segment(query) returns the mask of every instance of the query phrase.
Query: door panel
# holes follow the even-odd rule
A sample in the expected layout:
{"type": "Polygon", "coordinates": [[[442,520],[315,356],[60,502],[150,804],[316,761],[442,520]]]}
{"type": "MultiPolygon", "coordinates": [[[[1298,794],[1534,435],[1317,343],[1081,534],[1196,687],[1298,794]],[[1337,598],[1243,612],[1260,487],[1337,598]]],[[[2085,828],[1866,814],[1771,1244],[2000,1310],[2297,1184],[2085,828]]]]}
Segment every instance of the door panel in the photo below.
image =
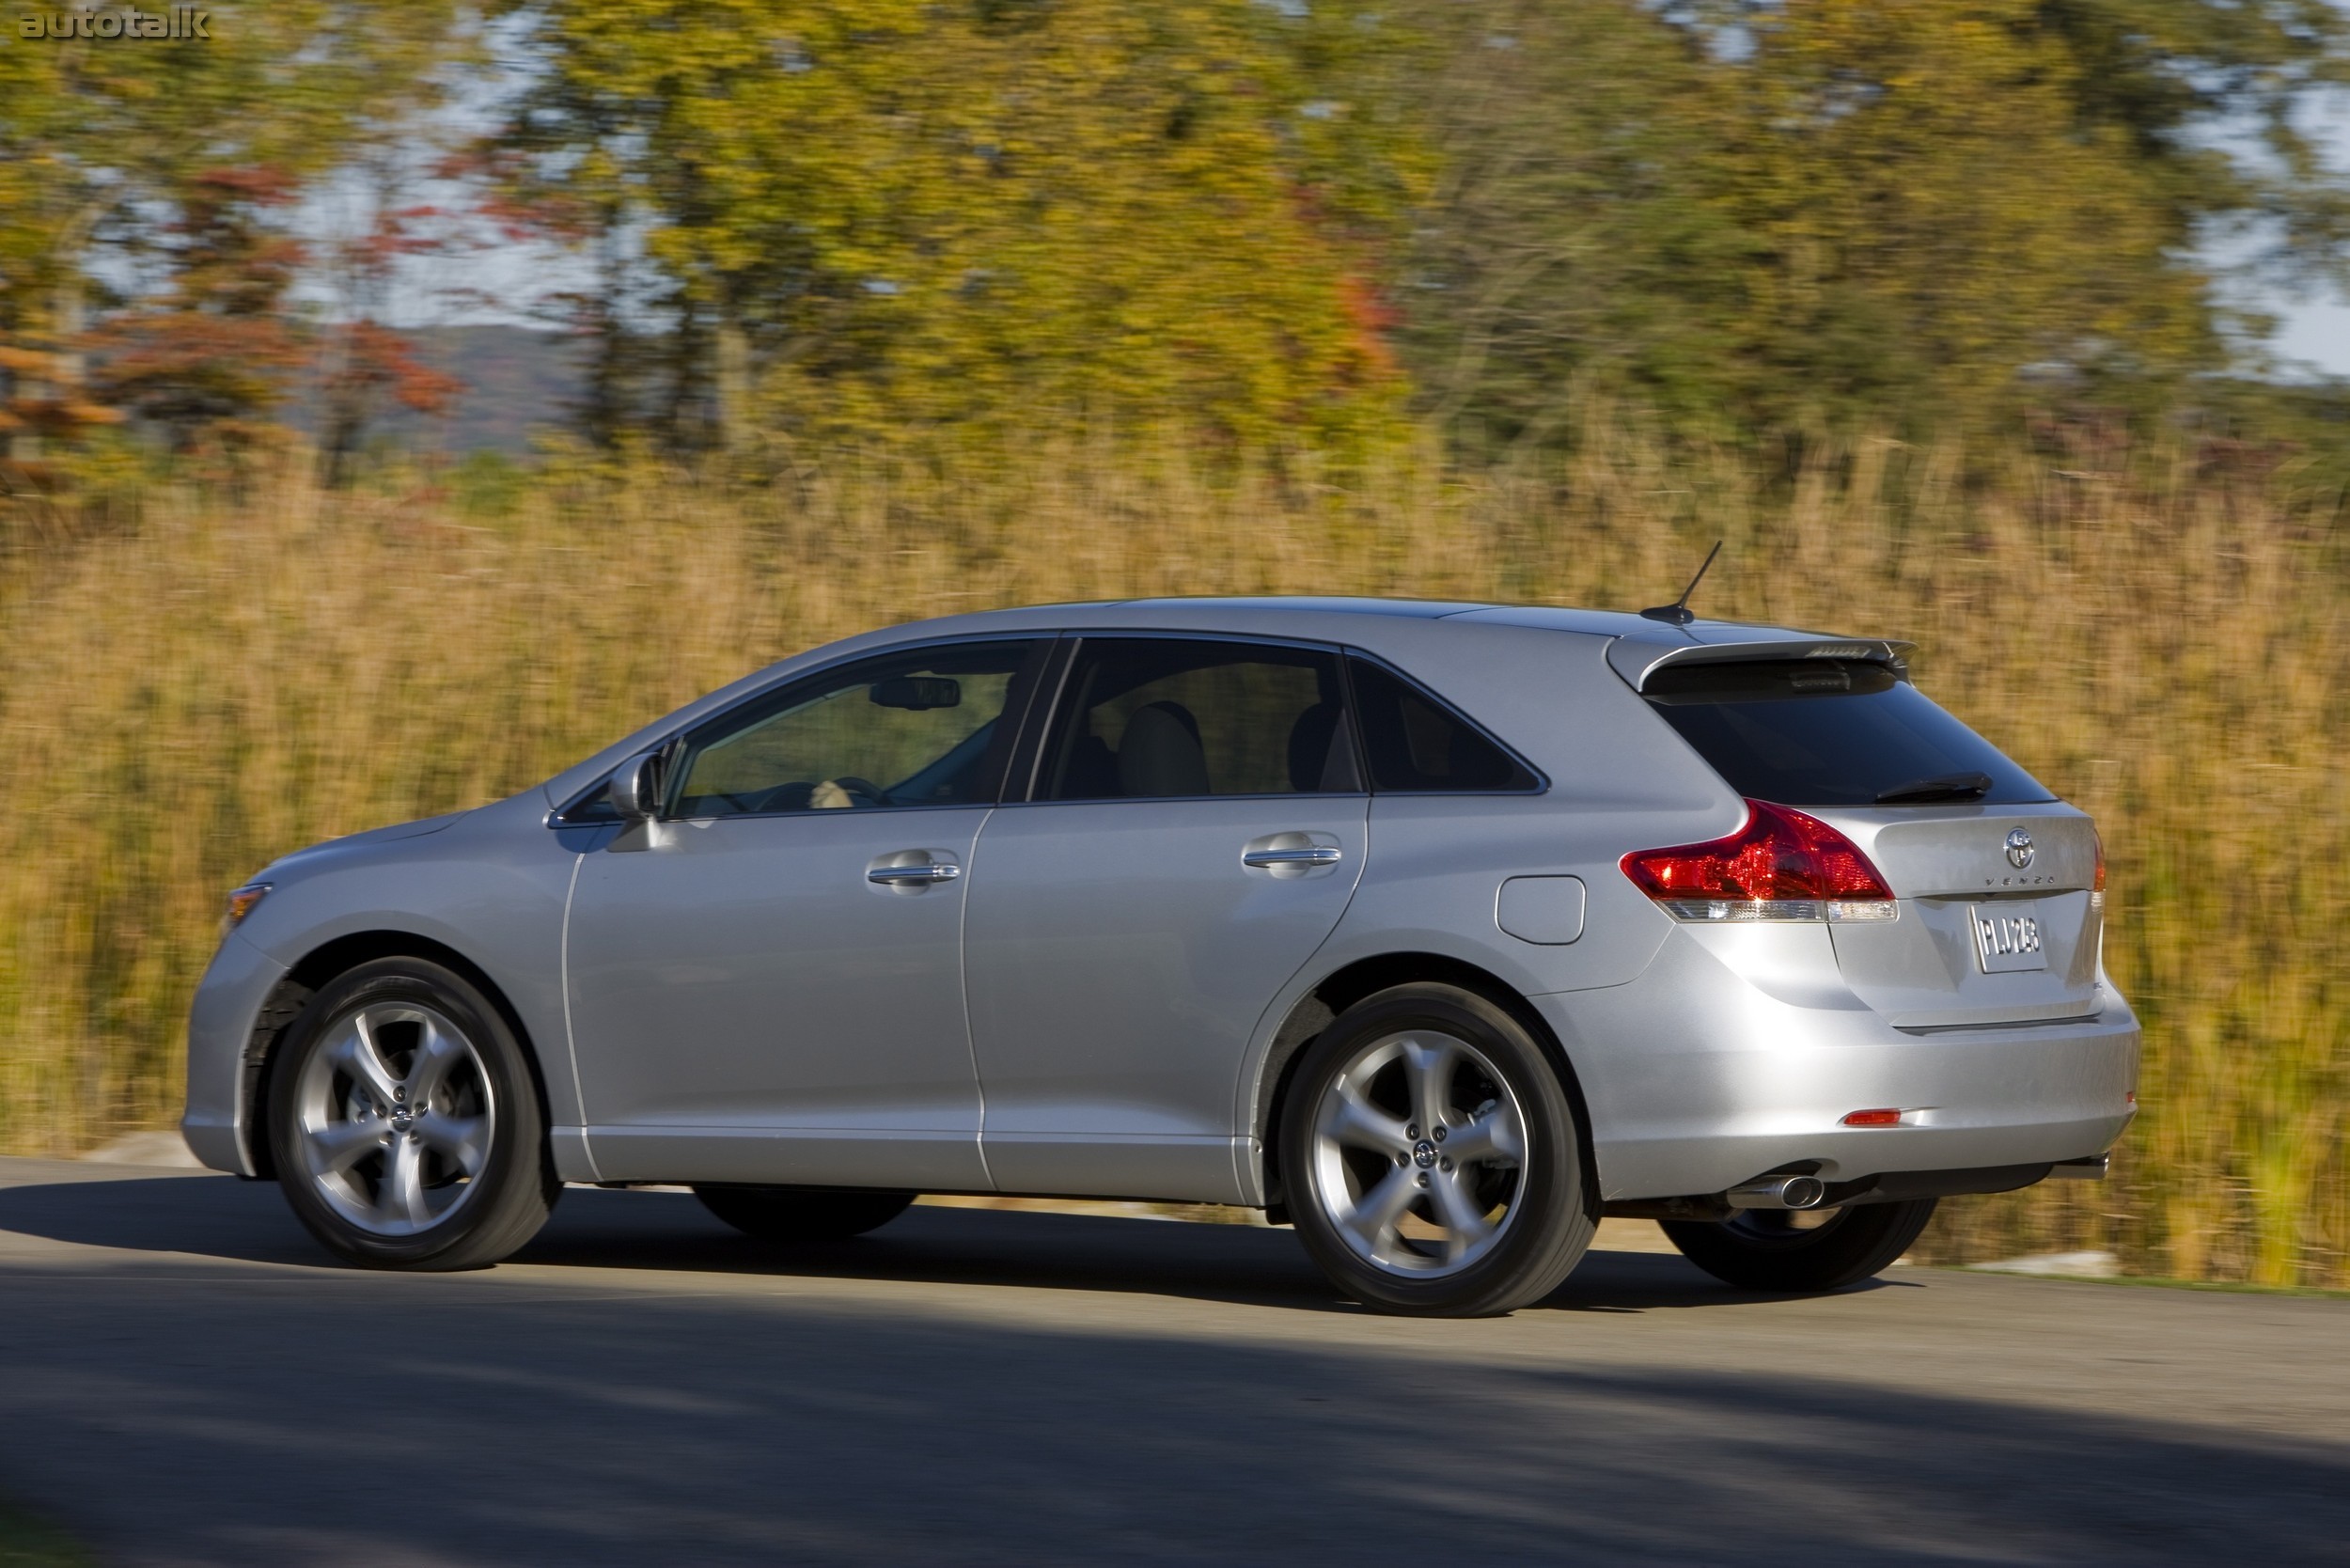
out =
{"type": "Polygon", "coordinates": [[[1265,1007],[1333,930],[1361,872],[1368,803],[1333,651],[1199,638],[1086,638],[1076,650],[1041,758],[1035,801],[998,811],[982,830],[973,871],[964,954],[975,1054],[985,1101],[983,1145],[995,1184],[1004,1190],[1237,1201],[1235,1082],[1265,1007]]]}
{"type": "Polygon", "coordinates": [[[986,808],[900,812],[835,811],[663,823],[585,857],[574,894],[568,949],[573,1036],[596,1167],[606,1180],[704,1180],[985,1188],[978,1150],[979,1108],[961,995],[958,956],[964,896],[962,881],[873,883],[871,870],[920,861],[965,866],[986,808]]]}
{"type": "Polygon", "coordinates": [[[1245,1052],[1268,1003],[1336,927],[1361,870],[1367,796],[1041,804],[998,810],[981,835],[973,873],[966,954],[974,1046],[986,1100],[985,1145],[991,1173],[1000,1189],[1236,1201],[1234,1087],[1245,1052]],[[1241,858],[1251,841],[1292,832],[1341,851],[1335,865],[1251,869],[1241,858]]]}
{"type": "Polygon", "coordinates": [[[983,1190],[979,1099],[962,993],[963,871],[994,800],[1046,644],[1026,640],[922,646],[883,653],[811,676],[711,719],[668,750],[667,820],[629,829],[583,858],[572,895],[566,949],[572,1033],[595,1161],[605,1179],[728,1181],[983,1190]]]}

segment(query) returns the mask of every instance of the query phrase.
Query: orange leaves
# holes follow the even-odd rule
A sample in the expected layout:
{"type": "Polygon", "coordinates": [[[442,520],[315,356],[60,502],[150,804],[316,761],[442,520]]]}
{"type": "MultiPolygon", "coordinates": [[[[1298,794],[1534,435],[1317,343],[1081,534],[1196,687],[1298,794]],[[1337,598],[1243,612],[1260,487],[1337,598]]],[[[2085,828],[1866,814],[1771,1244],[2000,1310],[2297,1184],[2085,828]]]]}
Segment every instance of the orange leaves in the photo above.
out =
{"type": "Polygon", "coordinates": [[[363,320],[338,329],[339,341],[331,352],[322,392],[330,401],[354,391],[382,392],[411,411],[431,414],[442,413],[464,387],[457,378],[431,368],[415,358],[410,339],[374,321],[363,320]]]}

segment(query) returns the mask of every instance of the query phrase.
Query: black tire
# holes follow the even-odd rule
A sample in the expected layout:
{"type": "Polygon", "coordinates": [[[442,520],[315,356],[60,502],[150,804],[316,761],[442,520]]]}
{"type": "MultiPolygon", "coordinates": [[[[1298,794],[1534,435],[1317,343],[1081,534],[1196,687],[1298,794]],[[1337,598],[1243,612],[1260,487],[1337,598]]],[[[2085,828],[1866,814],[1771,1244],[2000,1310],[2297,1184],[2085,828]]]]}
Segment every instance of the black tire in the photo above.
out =
{"type": "Polygon", "coordinates": [[[1931,1199],[1847,1206],[1815,1228],[1798,1230],[1784,1212],[1747,1211],[1728,1222],[1664,1221],[1661,1229],[1684,1256],[1718,1279],[1738,1288],[1761,1292],[1810,1293],[1832,1291],[1874,1276],[1896,1262],[1917,1239],[1935,1211],[1936,1200],[1931,1199]]]}
{"type": "Polygon", "coordinates": [[[558,1195],[536,1078],[523,1046],[495,1007],[464,977],[428,960],[395,956],[361,964],[328,982],[306,1004],[271,1066],[268,1129],[278,1182],[300,1222],[332,1253],[361,1266],[407,1271],[452,1271],[490,1266],[520,1248],[543,1226],[558,1195]],[[366,1058],[389,1074],[392,1093],[360,1066],[353,1040],[371,1040],[366,1058]],[[344,1168],[329,1169],[337,1148],[366,1150],[344,1168]],[[452,1030],[459,1049],[443,1049],[452,1030]]]}
{"type": "Polygon", "coordinates": [[[838,1188],[705,1184],[694,1186],[695,1195],[713,1215],[745,1234],[762,1242],[780,1246],[841,1240],[867,1233],[894,1220],[914,1202],[915,1193],[838,1188]]]}
{"type": "Polygon", "coordinates": [[[1573,1107],[1558,1067],[1527,1028],[1501,1008],[1472,993],[1441,984],[1417,983],[1382,991],[1346,1010],[1307,1050],[1286,1096],[1277,1139],[1285,1203],[1305,1247],[1336,1286],[1366,1306],[1396,1314],[1450,1317],[1498,1315],[1544,1297],[1567,1277],[1589,1247],[1597,1220],[1573,1107]],[[1503,1117],[1512,1117],[1520,1135],[1509,1157],[1470,1155],[1457,1167],[1442,1149],[1495,1148],[1503,1117]],[[1436,1126],[1421,1126],[1411,1105],[1436,1104],[1436,1126]],[[1359,1103],[1387,1120],[1367,1124],[1345,1107],[1359,1103]],[[1408,1137],[1389,1148],[1392,1124],[1400,1121],[1408,1137]],[[1434,1102],[1419,1099],[1422,1084],[1441,1086],[1434,1102]],[[1406,1206],[1390,1221],[1377,1218],[1399,1200],[1406,1206]],[[1449,1223],[1449,1211],[1468,1215],[1468,1227],[1449,1223]]]}

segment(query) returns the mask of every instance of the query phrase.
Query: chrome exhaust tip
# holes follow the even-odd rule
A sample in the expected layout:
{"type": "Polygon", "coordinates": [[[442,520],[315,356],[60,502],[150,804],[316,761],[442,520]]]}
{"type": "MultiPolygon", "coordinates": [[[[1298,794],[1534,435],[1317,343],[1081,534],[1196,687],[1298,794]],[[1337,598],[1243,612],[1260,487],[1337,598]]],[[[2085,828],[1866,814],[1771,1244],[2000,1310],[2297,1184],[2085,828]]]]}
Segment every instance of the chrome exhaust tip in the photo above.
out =
{"type": "Polygon", "coordinates": [[[2058,1162],[2051,1167],[2049,1176],[2060,1179],[2104,1180],[2108,1174],[2110,1154],[2100,1154],[2086,1158],[2058,1162]]]}
{"type": "Polygon", "coordinates": [[[1730,1189],[1722,1197],[1733,1210],[1803,1210],[1816,1207],[1825,1197],[1825,1185],[1818,1177],[1810,1175],[1768,1176],[1730,1189]]]}

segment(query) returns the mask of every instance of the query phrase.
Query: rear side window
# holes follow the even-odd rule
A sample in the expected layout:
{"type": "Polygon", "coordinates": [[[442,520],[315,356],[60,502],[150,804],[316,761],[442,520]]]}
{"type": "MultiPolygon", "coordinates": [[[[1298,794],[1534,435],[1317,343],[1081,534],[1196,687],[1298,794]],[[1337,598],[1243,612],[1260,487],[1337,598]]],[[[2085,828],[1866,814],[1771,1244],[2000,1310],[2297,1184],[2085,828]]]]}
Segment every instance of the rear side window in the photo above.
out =
{"type": "Polygon", "coordinates": [[[1037,798],[1044,800],[1163,799],[1227,795],[1350,792],[1359,789],[1335,653],[1195,639],[1086,638],[1076,657],[1051,738],[1037,798]]]}
{"type": "Polygon", "coordinates": [[[1972,730],[1885,666],[1865,661],[1805,659],[1669,666],[1651,677],[1642,694],[1662,717],[1741,795],[1793,806],[2017,804],[2055,799],[2051,792],[1972,730]]]}
{"type": "Polygon", "coordinates": [[[1436,698],[1380,666],[1356,657],[1348,662],[1373,789],[1385,792],[1495,792],[1533,791],[1541,782],[1524,765],[1436,698]]]}

